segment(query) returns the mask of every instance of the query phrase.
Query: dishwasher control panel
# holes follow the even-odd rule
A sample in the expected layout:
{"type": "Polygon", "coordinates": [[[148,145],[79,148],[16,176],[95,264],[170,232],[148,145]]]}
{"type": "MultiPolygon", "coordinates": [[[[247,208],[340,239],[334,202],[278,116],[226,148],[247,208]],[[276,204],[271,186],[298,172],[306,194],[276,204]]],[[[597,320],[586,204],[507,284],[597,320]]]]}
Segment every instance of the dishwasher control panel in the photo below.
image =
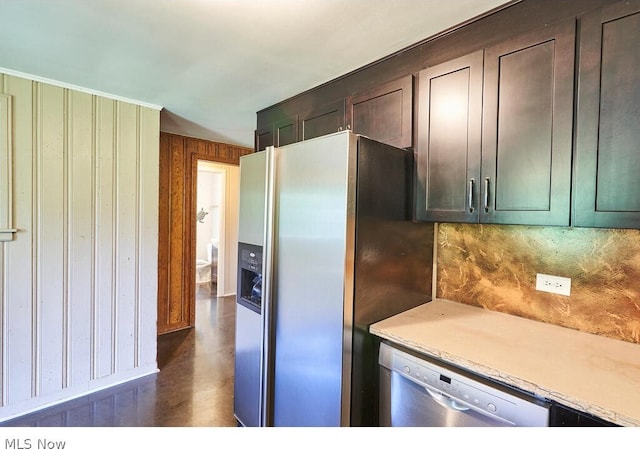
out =
{"type": "Polygon", "coordinates": [[[548,422],[548,404],[540,399],[506,387],[479,376],[465,373],[461,370],[450,369],[382,343],[380,347],[380,354],[379,361],[380,365],[425,389],[428,394],[435,400],[455,410],[462,411],[469,410],[489,417],[503,425],[511,426],[528,425],[546,426],[548,422]]]}

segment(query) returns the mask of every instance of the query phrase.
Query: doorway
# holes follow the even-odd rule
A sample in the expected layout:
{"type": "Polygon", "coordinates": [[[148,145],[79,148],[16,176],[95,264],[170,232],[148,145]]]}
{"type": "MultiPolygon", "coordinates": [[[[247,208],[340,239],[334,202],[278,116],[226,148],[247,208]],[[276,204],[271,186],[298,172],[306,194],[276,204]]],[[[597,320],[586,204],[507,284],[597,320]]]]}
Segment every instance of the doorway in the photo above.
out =
{"type": "Polygon", "coordinates": [[[251,149],[170,134],[161,133],[160,138],[159,176],[158,305],[157,326],[159,335],[195,326],[196,266],[198,260],[209,261],[206,249],[195,250],[198,228],[204,226],[196,220],[198,212],[204,209],[206,219],[212,219],[212,212],[207,209],[209,205],[201,205],[198,209],[197,196],[198,165],[200,161],[213,164],[216,170],[224,173],[223,187],[220,191],[218,251],[216,293],[218,298],[228,297],[235,298],[236,282],[239,181],[239,160],[242,155],[252,153],[251,149]]]}
{"type": "Polygon", "coordinates": [[[196,290],[200,288],[209,288],[218,297],[235,296],[236,289],[237,241],[239,190],[239,166],[198,159],[195,177],[195,189],[193,201],[195,217],[194,245],[192,249],[193,259],[193,277],[196,290]]]}
{"type": "Polygon", "coordinates": [[[195,250],[196,254],[195,267],[195,275],[196,289],[209,289],[217,298],[218,294],[218,274],[223,280],[225,267],[224,251],[220,251],[221,242],[224,242],[225,231],[224,224],[224,206],[226,179],[226,171],[218,164],[207,161],[199,160],[197,164],[196,215],[196,233],[195,250]]]}

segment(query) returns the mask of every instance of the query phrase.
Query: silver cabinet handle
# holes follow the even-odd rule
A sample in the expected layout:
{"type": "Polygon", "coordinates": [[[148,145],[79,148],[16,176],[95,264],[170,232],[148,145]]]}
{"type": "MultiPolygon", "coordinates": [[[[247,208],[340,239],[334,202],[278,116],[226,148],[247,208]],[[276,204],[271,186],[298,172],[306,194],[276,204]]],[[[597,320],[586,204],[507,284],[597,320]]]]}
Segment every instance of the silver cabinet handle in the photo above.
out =
{"type": "Polygon", "coordinates": [[[489,201],[489,196],[490,178],[486,176],[485,180],[484,199],[484,207],[485,213],[489,213],[489,205],[488,207],[489,201]]]}
{"type": "Polygon", "coordinates": [[[468,204],[468,208],[470,213],[474,213],[473,200],[473,196],[475,179],[471,178],[469,182],[469,192],[468,197],[469,195],[468,204]]]}

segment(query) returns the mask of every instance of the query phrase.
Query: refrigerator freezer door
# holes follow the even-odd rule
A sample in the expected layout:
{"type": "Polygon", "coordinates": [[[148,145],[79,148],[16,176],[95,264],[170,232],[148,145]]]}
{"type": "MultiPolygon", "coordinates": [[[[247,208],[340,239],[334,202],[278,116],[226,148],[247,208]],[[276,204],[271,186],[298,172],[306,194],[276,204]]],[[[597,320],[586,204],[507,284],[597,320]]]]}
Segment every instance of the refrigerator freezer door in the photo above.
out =
{"type": "Polygon", "coordinates": [[[241,157],[240,165],[240,202],[238,239],[239,243],[237,295],[241,295],[246,288],[248,297],[253,297],[259,284],[255,283],[255,279],[261,279],[261,300],[257,302],[253,301],[253,310],[245,306],[244,300],[237,299],[236,308],[236,337],[235,360],[234,401],[234,413],[239,422],[246,426],[264,426],[268,396],[266,386],[268,380],[269,346],[270,288],[271,214],[272,188],[273,148],[269,147],[264,151],[241,157]],[[261,261],[252,261],[251,257],[244,259],[242,250],[254,248],[261,261]]]}
{"type": "Polygon", "coordinates": [[[350,359],[353,282],[353,255],[354,238],[356,137],[349,133],[337,133],[324,137],[276,149],[276,167],[277,177],[275,191],[275,279],[274,283],[275,327],[274,426],[338,426],[348,424],[348,410],[350,394],[350,363],[344,361],[350,359]]]}
{"type": "Polygon", "coordinates": [[[269,156],[268,150],[244,156],[240,159],[240,197],[238,241],[259,246],[263,246],[265,237],[265,207],[267,188],[267,180],[269,156]]]}
{"type": "Polygon", "coordinates": [[[254,427],[261,425],[261,380],[262,334],[262,316],[237,302],[236,307],[236,319],[237,323],[235,345],[234,412],[235,417],[243,426],[254,427]]]}

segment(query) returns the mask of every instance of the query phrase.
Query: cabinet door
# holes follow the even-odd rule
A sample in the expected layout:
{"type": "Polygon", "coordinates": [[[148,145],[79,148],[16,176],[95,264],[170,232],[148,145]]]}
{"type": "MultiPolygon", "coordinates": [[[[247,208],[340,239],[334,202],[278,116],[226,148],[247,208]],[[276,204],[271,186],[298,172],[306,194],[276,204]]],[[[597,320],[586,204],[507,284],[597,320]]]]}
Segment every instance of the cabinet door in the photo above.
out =
{"type": "Polygon", "coordinates": [[[413,76],[409,75],[347,98],[346,102],[347,124],[353,132],[364,135],[372,139],[401,148],[407,148],[412,147],[412,120],[413,98],[413,76]]]}
{"type": "Polygon", "coordinates": [[[478,222],[478,204],[480,164],[483,51],[478,52],[420,71],[418,82],[418,131],[417,160],[416,219],[424,221],[478,222]]]}
{"type": "Polygon", "coordinates": [[[575,226],[629,228],[640,228],[640,50],[640,1],[628,1],[616,4],[584,17],[581,29],[577,117],[577,128],[575,178],[575,226]]]}
{"type": "Polygon", "coordinates": [[[336,102],[314,109],[300,116],[300,140],[302,141],[343,130],[345,125],[345,101],[341,100],[336,102]]]}
{"type": "Polygon", "coordinates": [[[274,124],[274,135],[275,139],[274,144],[277,147],[285,146],[286,145],[297,142],[298,138],[298,125],[297,116],[293,118],[288,118],[284,120],[278,122],[274,124]]]}
{"type": "Polygon", "coordinates": [[[298,136],[298,127],[297,116],[293,118],[287,118],[259,129],[255,130],[255,151],[261,151],[269,146],[274,146],[278,147],[297,142],[298,136]]]}
{"type": "Polygon", "coordinates": [[[485,50],[485,63],[482,158],[482,184],[483,188],[480,221],[486,223],[549,225],[569,226],[570,204],[575,36],[575,21],[571,20],[505,42],[485,50]]]}
{"type": "Polygon", "coordinates": [[[255,130],[254,136],[255,140],[254,146],[256,151],[263,151],[266,147],[274,145],[274,139],[273,126],[269,125],[259,129],[255,130]]]}

